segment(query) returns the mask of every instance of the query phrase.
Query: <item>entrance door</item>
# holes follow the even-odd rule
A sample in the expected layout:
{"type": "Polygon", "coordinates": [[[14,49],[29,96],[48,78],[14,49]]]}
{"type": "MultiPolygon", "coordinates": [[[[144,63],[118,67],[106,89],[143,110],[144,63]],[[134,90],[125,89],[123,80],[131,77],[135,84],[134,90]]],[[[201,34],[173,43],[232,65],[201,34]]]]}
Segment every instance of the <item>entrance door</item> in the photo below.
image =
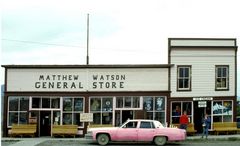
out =
{"type": "Polygon", "coordinates": [[[122,123],[123,123],[129,119],[133,119],[133,110],[123,110],[122,113],[122,123]]]}
{"type": "MultiPolygon", "coordinates": [[[[194,104],[194,126],[196,131],[197,129],[197,133],[202,133],[202,124],[205,113],[207,113],[210,117],[211,115],[211,101],[206,101],[207,103],[206,107],[199,107],[198,105],[198,101],[195,101],[194,104]]],[[[210,128],[211,130],[211,127],[210,128]]]]}
{"type": "Polygon", "coordinates": [[[51,111],[41,111],[40,114],[40,136],[51,136],[51,111]]]}

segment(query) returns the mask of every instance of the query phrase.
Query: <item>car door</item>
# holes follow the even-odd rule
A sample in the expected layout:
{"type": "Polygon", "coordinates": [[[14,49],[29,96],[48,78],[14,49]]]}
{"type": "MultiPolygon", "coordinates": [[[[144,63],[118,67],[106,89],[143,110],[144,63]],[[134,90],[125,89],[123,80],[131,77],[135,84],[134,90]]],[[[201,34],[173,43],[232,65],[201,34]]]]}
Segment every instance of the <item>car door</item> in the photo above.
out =
{"type": "Polygon", "coordinates": [[[138,132],[138,141],[152,141],[153,139],[154,134],[155,136],[155,131],[156,129],[153,122],[149,121],[141,121],[138,132]]]}
{"type": "Polygon", "coordinates": [[[124,125],[120,128],[118,130],[116,134],[116,141],[137,141],[138,137],[137,136],[138,130],[137,126],[138,122],[136,121],[130,121],[124,125]]]}

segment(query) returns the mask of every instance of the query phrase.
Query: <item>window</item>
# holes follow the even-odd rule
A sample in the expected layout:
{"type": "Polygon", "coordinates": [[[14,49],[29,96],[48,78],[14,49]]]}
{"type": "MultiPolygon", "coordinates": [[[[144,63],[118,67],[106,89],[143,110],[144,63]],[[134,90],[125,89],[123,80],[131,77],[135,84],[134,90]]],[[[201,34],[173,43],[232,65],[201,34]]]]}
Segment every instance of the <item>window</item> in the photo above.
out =
{"type": "Polygon", "coordinates": [[[139,108],[140,106],[140,97],[138,96],[126,96],[124,97],[116,97],[116,108],[139,108]]]}
{"type": "Polygon", "coordinates": [[[143,105],[145,113],[144,116],[145,119],[157,120],[163,123],[165,123],[165,112],[166,114],[165,107],[165,97],[158,96],[154,97],[150,96],[148,97],[143,97],[143,105]]]}
{"type": "Polygon", "coordinates": [[[60,97],[32,97],[31,99],[32,103],[31,108],[33,109],[37,109],[41,108],[46,109],[60,109],[60,97]]]}
{"type": "Polygon", "coordinates": [[[90,97],[90,112],[94,113],[93,114],[93,124],[112,124],[113,113],[113,97],[90,97]]]}
{"type": "MultiPolygon", "coordinates": [[[[80,113],[83,113],[84,108],[83,106],[84,104],[83,97],[63,97],[63,110],[62,121],[63,125],[69,125],[67,124],[74,125],[83,126],[83,122],[80,121],[80,113]]],[[[55,121],[58,122],[59,117],[58,119],[60,113],[56,112],[55,114],[56,116],[54,117],[57,117],[55,121]]]]}
{"type": "Polygon", "coordinates": [[[139,123],[135,121],[131,121],[127,123],[125,123],[127,124],[122,127],[124,128],[137,128],[137,123],[139,123]]]}
{"type": "Polygon", "coordinates": [[[231,122],[232,120],[232,114],[233,116],[232,108],[232,101],[214,101],[213,104],[212,108],[213,112],[213,122],[231,122]]]}
{"type": "Polygon", "coordinates": [[[216,77],[215,81],[216,83],[215,87],[216,85],[216,90],[228,90],[229,88],[229,66],[216,66],[216,77]]]}
{"type": "Polygon", "coordinates": [[[172,102],[171,117],[171,123],[174,124],[179,124],[179,121],[180,117],[184,111],[186,111],[188,116],[190,120],[190,124],[192,121],[192,102],[172,102]]]}
{"type": "Polygon", "coordinates": [[[191,90],[191,66],[178,66],[177,70],[178,68],[177,84],[177,90],[183,91],[190,90],[191,90]]]}
{"type": "Polygon", "coordinates": [[[140,127],[141,128],[155,128],[155,127],[153,123],[154,122],[141,122],[140,127]]]}
{"type": "Polygon", "coordinates": [[[28,112],[27,112],[29,108],[29,98],[25,97],[14,97],[10,96],[8,102],[9,107],[8,114],[8,126],[12,126],[13,122],[15,124],[24,124],[28,123],[28,112]]]}

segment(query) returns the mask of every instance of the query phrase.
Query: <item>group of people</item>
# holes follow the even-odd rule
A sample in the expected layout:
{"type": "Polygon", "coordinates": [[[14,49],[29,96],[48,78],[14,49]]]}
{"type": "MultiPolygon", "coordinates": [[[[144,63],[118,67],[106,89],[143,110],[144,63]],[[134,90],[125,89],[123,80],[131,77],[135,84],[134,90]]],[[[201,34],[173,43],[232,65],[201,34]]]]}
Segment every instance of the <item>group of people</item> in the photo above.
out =
{"type": "MultiPolygon", "coordinates": [[[[202,121],[202,126],[203,128],[202,139],[205,135],[207,140],[208,134],[208,130],[210,126],[211,122],[211,120],[209,116],[207,115],[209,114],[205,114],[205,115],[202,121]]],[[[189,117],[188,119],[187,113],[185,110],[182,115],[181,114],[179,122],[180,124],[180,129],[184,129],[187,130],[187,126],[189,122],[189,117]]]]}

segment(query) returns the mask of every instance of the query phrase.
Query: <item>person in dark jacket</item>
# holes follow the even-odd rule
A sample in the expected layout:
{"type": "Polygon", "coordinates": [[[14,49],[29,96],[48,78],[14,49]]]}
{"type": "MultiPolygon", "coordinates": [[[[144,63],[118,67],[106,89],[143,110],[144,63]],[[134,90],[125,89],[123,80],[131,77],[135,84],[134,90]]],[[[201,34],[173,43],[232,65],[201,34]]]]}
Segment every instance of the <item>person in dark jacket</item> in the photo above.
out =
{"type": "Polygon", "coordinates": [[[208,134],[208,130],[210,126],[211,122],[211,120],[209,116],[207,115],[209,114],[205,114],[205,116],[203,120],[203,125],[202,123],[203,129],[202,138],[203,138],[205,134],[206,138],[207,140],[208,134]]]}

